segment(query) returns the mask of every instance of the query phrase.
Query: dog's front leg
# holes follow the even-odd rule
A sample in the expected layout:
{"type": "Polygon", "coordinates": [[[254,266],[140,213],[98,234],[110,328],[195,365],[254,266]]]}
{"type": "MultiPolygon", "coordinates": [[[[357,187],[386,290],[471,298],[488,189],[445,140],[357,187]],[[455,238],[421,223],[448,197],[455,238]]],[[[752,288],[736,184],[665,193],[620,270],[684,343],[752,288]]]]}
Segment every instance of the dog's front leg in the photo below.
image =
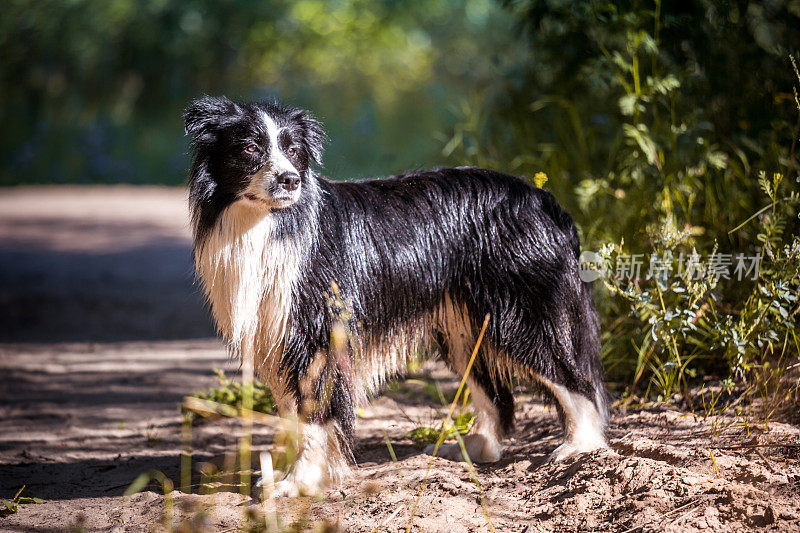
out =
{"type": "Polygon", "coordinates": [[[313,495],[318,493],[331,483],[338,481],[345,477],[350,471],[348,462],[341,446],[339,432],[335,422],[329,421],[325,423],[307,422],[298,424],[298,430],[297,459],[286,477],[275,485],[275,496],[286,496],[313,495]]]}
{"type": "Polygon", "coordinates": [[[285,479],[276,484],[276,494],[290,496],[302,494],[316,494],[331,483],[341,480],[350,473],[349,460],[352,456],[350,446],[354,434],[355,412],[349,363],[341,357],[333,358],[318,355],[315,362],[300,381],[299,420],[297,427],[296,443],[297,459],[285,479]]]}

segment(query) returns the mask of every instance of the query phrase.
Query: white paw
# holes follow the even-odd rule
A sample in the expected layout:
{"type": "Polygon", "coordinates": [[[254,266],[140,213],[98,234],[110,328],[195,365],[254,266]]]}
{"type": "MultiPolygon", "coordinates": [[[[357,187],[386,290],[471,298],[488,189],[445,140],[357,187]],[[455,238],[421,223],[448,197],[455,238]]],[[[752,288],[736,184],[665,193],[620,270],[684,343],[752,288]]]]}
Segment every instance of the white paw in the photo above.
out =
{"type": "MultiPolygon", "coordinates": [[[[275,482],[272,487],[268,487],[266,491],[268,494],[270,491],[273,497],[285,497],[314,496],[320,494],[325,484],[325,480],[320,469],[297,463],[293,470],[288,473],[285,478],[280,481],[275,482]]],[[[256,486],[260,488],[263,486],[264,482],[263,478],[259,478],[256,486]]]]}
{"type": "Polygon", "coordinates": [[[296,497],[300,496],[301,492],[300,488],[296,482],[292,479],[284,479],[274,484],[273,497],[296,497]]]}
{"type": "Polygon", "coordinates": [[[551,454],[548,461],[556,462],[564,460],[578,454],[590,452],[600,448],[609,448],[604,439],[582,442],[572,441],[566,441],[556,448],[551,454]]]}
{"type": "Polygon", "coordinates": [[[272,493],[273,497],[287,497],[314,496],[320,494],[322,487],[320,484],[312,483],[305,483],[300,481],[294,476],[290,475],[284,479],[275,483],[272,493]]]}

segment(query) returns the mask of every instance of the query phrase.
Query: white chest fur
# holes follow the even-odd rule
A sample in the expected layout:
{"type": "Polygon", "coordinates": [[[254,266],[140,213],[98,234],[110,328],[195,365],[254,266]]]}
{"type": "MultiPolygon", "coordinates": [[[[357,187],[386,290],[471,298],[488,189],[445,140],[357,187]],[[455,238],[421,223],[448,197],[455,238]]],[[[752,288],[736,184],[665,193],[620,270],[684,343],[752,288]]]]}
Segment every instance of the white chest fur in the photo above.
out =
{"type": "Polygon", "coordinates": [[[297,249],[288,240],[275,238],[273,234],[274,222],[272,215],[246,204],[236,203],[225,210],[205,240],[197,245],[195,265],[218,326],[233,354],[242,357],[253,356],[254,370],[274,388],[279,385],[276,381],[279,361],[289,324],[292,297],[298,278],[300,256],[297,249]]]}

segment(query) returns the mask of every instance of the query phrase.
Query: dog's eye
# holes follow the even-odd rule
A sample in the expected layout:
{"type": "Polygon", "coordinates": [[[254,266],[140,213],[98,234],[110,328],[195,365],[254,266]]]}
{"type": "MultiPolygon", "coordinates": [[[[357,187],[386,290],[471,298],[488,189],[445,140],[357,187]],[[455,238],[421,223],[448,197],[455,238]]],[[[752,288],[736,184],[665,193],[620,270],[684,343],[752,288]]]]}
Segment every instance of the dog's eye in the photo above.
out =
{"type": "Polygon", "coordinates": [[[258,147],[256,144],[252,144],[246,147],[246,151],[250,153],[255,153],[258,151],[258,147]]]}
{"type": "Polygon", "coordinates": [[[295,157],[297,154],[297,152],[295,148],[293,147],[291,147],[287,149],[286,152],[289,157],[295,157]]]}

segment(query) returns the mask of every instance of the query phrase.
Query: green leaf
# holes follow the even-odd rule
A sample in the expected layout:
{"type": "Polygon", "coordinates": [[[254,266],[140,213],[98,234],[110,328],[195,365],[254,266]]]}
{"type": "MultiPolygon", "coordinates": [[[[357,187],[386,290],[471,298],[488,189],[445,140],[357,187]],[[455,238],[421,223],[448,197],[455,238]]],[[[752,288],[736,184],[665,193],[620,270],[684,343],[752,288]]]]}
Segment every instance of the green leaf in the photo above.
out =
{"type": "Polygon", "coordinates": [[[148,471],[139,475],[130,485],[125,491],[123,495],[127,497],[137,493],[143,490],[149,483],[151,479],[151,475],[148,471]]]}
{"type": "Polygon", "coordinates": [[[674,75],[670,74],[663,78],[649,78],[648,80],[655,91],[665,95],[680,87],[680,82],[674,75]]]}
{"type": "Polygon", "coordinates": [[[17,501],[18,503],[23,504],[42,504],[45,502],[42,499],[33,497],[19,497],[17,501]]]}
{"type": "Polygon", "coordinates": [[[421,448],[427,445],[436,443],[441,433],[432,427],[420,426],[407,433],[405,436],[413,441],[421,448]]]}
{"type": "Polygon", "coordinates": [[[8,516],[17,512],[18,508],[16,503],[12,501],[0,500],[0,517],[8,516]]]}
{"type": "Polygon", "coordinates": [[[707,161],[715,168],[719,169],[723,169],[727,168],[728,160],[728,156],[722,152],[717,151],[715,152],[709,152],[706,157],[707,161]]]}
{"type": "Polygon", "coordinates": [[[658,165],[658,154],[657,147],[654,141],[650,138],[648,128],[643,124],[638,124],[636,127],[630,124],[626,124],[622,127],[626,136],[634,140],[651,165],[658,165]]]}

